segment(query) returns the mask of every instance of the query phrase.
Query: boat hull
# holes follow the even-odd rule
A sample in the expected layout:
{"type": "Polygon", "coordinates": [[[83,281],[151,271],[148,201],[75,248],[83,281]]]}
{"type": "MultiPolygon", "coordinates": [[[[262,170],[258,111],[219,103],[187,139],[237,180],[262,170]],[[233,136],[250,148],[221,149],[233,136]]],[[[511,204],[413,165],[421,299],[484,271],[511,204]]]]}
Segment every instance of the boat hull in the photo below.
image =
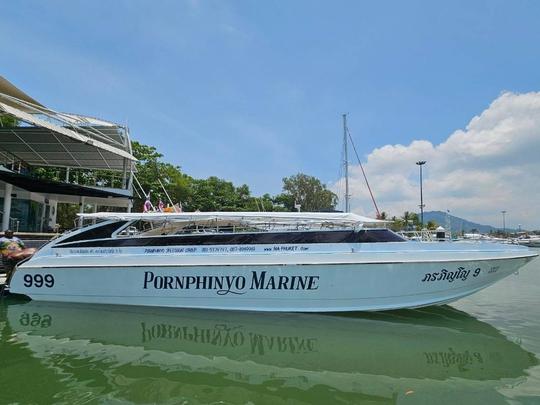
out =
{"type": "Polygon", "coordinates": [[[474,293],[512,274],[536,255],[522,252],[468,255],[450,252],[445,260],[419,259],[414,260],[376,261],[362,262],[362,254],[350,255],[339,263],[319,263],[288,260],[288,263],[266,263],[262,261],[244,264],[246,258],[230,262],[216,261],[210,264],[172,260],[160,264],[146,263],[141,259],[138,263],[104,258],[95,260],[88,266],[71,266],[69,261],[61,265],[31,265],[32,261],[18,268],[11,282],[11,292],[26,295],[34,300],[49,301],[215,309],[264,311],[311,312],[372,311],[419,307],[448,303],[474,293]]]}
{"type": "Polygon", "coordinates": [[[522,240],[518,240],[517,243],[518,244],[522,246],[534,248],[540,248],[540,239],[535,239],[537,238],[528,240],[526,239],[522,240]]]}

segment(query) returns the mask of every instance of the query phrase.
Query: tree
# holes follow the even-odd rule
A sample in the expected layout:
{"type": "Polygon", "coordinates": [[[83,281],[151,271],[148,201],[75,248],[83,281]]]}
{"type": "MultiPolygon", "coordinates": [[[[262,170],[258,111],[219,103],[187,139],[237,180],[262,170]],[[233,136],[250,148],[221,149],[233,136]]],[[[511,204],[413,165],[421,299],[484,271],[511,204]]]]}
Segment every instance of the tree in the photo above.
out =
{"type": "Polygon", "coordinates": [[[410,230],[412,222],[412,213],[408,211],[405,211],[403,215],[400,219],[402,220],[402,225],[406,230],[410,230]]]}
{"type": "Polygon", "coordinates": [[[422,224],[421,224],[419,215],[416,213],[410,213],[410,219],[412,222],[413,227],[417,230],[419,230],[422,228],[422,224]]]}
{"type": "Polygon", "coordinates": [[[19,121],[14,117],[10,115],[0,115],[0,127],[15,127],[18,125],[19,121]]]}
{"type": "Polygon", "coordinates": [[[295,204],[301,204],[301,211],[313,212],[330,210],[334,210],[337,204],[338,198],[336,194],[326,188],[318,178],[300,173],[290,177],[283,178],[283,193],[275,198],[277,204],[282,204],[290,211],[295,211],[295,204]]]}
{"type": "Polygon", "coordinates": [[[57,214],[56,221],[60,226],[60,230],[62,231],[71,229],[76,226],[75,221],[80,208],[78,204],[59,203],[57,206],[57,214]]]}
{"type": "MultiPolygon", "coordinates": [[[[160,199],[165,203],[169,202],[161,185],[162,184],[174,203],[183,202],[188,199],[190,192],[190,186],[193,179],[182,173],[180,167],[161,161],[163,155],[157,151],[155,147],[142,144],[136,141],[132,141],[132,154],[137,160],[135,174],[145,193],[150,193],[151,199],[154,203],[160,199]]],[[[134,189],[136,191],[134,201],[134,211],[141,211],[146,197],[135,180],[134,189]]]]}
{"type": "Polygon", "coordinates": [[[249,187],[246,184],[236,188],[233,183],[214,176],[204,179],[191,179],[189,186],[189,194],[185,206],[186,210],[192,211],[196,210],[205,211],[241,211],[245,210],[252,205],[249,187]]]}
{"type": "Polygon", "coordinates": [[[405,228],[406,230],[421,229],[421,225],[420,220],[418,214],[412,212],[406,211],[405,211],[399,222],[402,226],[402,228],[405,228]]]}
{"type": "Polygon", "coordinates": [[[390,220],[392,221],[390,228],[394,231],[399,231],[403,229],[404,227],[404,223],[402,219],[395,216],[392,216],[390,220]]]}
{"type": "Polygon", "coordinates": [[[433,220],[429,220],[426,225],[427,229],[430,230],[435,230],[438,226],[437,222],[433,220]]]}

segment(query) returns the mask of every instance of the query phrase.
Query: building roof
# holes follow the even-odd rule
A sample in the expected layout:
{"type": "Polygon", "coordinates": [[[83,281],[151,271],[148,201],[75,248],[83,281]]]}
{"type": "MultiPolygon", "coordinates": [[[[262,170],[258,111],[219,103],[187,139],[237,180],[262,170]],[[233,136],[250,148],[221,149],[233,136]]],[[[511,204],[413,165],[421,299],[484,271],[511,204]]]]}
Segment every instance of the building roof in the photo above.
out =
{"type": "Polygon", "coordinates": [[[0,164],[8,164],[19,160],[34,166],[56,166],[76,168],[103,169],[122,171],[129,171],[136,160],[132,155],[128,129],[124,126],[99,119],[74,114],[60,113],[47,108],[20,90],[0,76],[0,113],[14,117],[21,123],[15,127],[0,127],[0,164]]]}
{"type": "Polygon", "coordinates": [[[124,170],[125,160],[132,161],[123,154],[115,153],[115,147],[102,147],[102,145],[97,146],[93,143],[82,142],[67,136],[63,136],[51,129],[42,127],[29,126],[27,127],[5,128],[0,127],[0,163],[7,164],[20,160],[32,166],[48,166],[78,168],[124,170]]]}
{"type": "MultiPolygon", "coordinates": [[[[14,98],[25,102],[34,106],[39,107],[45,108],[43,105],[19,89],[7,80],[0,75],[0,93],[10,96],[14,98]]],[[[6,102],[16,108],[19,105],[11,101],[7,100],[6,102]]],[[[22,107],[28,112],[32,112],[31,108],[26,108],[22,107]]]]}

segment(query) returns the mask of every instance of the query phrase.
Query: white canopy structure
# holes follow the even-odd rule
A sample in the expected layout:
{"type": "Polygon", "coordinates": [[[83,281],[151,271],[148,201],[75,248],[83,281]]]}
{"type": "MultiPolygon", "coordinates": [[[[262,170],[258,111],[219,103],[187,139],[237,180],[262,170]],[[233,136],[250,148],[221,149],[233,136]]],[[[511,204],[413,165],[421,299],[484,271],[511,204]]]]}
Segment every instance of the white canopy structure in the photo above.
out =
{"type": "MultiPolygon", "coordinates": [[[[111,171],[111,177],[118,180],[114,187],[122,186],[109,191],[126,197],[122,205],[129,209],[131,194],[131,178],[136,160],[132,154],[128,127],[100,119],[74,114],[57,112],[46,107],[0,76],[0,117],[9,116],[16,119],[17,124],[7,126],[0,121],[0,164],[10,168],[22,175],[21,167],[54,167],[66,169],[66,179],[69,179],[69,169],[89,169],[111,171]]],[[[5,230],[9,225],[11,195],[17,195],[12,191],[14,187],[5,180],[3,226],[5,230]]],[[[71,198],[63,197],[64,201],[72,203],[74,198],[81,206],[89,202],[90,197],[75,193],[71,198]]],[[[45,205],[52,197],[48,193],[42,194],[45,205]]],[[[36,194],[32,187],[25,187],[26,191],[36,194]]],[[[96,199],[92,203],[97,205],[101,200],[96,199]]]]}
{"type": "Polygon", "coordinates": [[[255,225],[292,225],[329,226],[354,226],[359,227],[365,224],[382,224],[387,222],[362,216],[353,213],[299,212],[202,212],[168,213],[155,212],[151,213],[123,213],[103,212],[99,213],[79,214],[82,218],[89,219],[124,220],[126,221],[139,220],[154,222],[195,223],[199,224],[204,223],[211,224],[216,221],[221,223],[226,222],[232,222],[255,225]]]}
{"type": "Polygon", "coordinates": [[[84,116],[56,112],[45,107],[23,93],[0,76],[0,114],[9,115],[25,124],[14,127],[0,127],[0,163],[9,163],[19,160],[30,165],[113,170],[122,171],[131,170],[131,164],[137,160],[132,156],[127,127],[106,121],[84,116]]]}
{"type": "MultiPolygon", "coordinates": [[[[0,93],[9,96],[14,99],[20,101],[24,102],[29,105],[33,108],[45,108],[43,105],[19,89],[7,80],[0,75],[0,93]]],[[[6,103],[14,107],[21,105],[9,100],[5,100],[6,103]]],[[[27,109],[23,106],[24,111],[29,112],[33,112],[33,109],[27,109]]]]}

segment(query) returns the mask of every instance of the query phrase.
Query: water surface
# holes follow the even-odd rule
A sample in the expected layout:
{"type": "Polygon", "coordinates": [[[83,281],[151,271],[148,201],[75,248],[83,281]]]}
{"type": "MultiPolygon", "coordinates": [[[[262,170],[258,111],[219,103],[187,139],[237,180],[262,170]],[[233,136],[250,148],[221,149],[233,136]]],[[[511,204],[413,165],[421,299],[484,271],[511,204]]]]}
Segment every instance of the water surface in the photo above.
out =
{"type": "Polygon", "coordinates": [[[509,404],[540,404],[540,260],[535,259],[519,273],[481,292],[448,306],[380,313],[360,313],[335,315],[313,314],[275,314],[40,303],[6,298],[0,304],[0,403],[82,403],[289,404],[333,403],[376,404],[509,404]]]}

